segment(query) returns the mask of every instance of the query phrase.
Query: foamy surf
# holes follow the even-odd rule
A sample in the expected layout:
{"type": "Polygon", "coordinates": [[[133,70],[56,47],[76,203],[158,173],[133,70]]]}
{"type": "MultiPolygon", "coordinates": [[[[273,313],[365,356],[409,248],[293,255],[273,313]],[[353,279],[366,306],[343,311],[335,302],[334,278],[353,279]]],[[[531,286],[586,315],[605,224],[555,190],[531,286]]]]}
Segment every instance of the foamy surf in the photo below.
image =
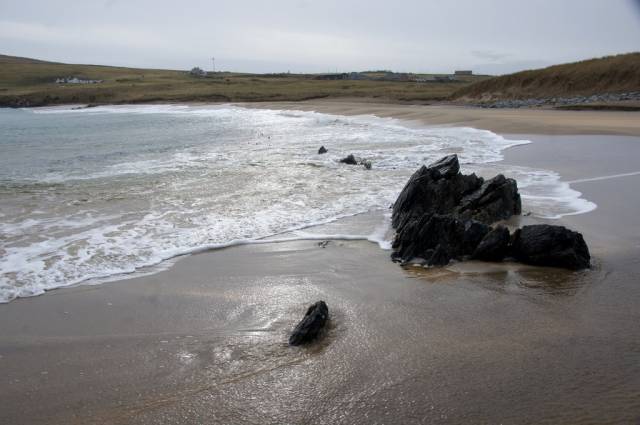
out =
{"type": "Polygon", "coordinates": [[[458,153],[464,171],[491,177],[499,171],[518,180],[526,212],[549,219],[588,211],[596,207],[555,173],[523,167],[506,167],[499,162],[505,149],[530,142],[525,140],[510,140],[488,131],[469,128],[406,127],[400,120],[370,116],[345,117],[312,112],[244,109],[236,106],[128,105],[80,109],[62,108],[40,108],[21,111],[1,111],[3,146],[11,154],[0,160],[0,236],[0,303],[59,287],[112,280],[156,270],[181,255],[249,243],[270,243],[275,240],[324,239],[367,240],[390,249],[389,214],[378,214],[375,221],[347,219],[369,211],[386,211],[416,167],[451,153],[458,153]],[[373,161],[373,170],[339,164],[338,160],[350,153],[373,161]],[[316,154],[322,144],[330,150],[326,155],[316,154]],[[313,229],[325,224],[320,233],[313,229]]]}
{"type": "Polygon", "coordinates": [[[596,204],[582,197],[582,193],[572,188],[569,182],[563,181],[560,175],[554,171],[521,167],[508,166],[496,164],[494,169],[517,180],[523,203],[523,210],[530,213],[536,217],[546,219],[557,219],[567,216],[587,213],[597,209],[596,204]]]}

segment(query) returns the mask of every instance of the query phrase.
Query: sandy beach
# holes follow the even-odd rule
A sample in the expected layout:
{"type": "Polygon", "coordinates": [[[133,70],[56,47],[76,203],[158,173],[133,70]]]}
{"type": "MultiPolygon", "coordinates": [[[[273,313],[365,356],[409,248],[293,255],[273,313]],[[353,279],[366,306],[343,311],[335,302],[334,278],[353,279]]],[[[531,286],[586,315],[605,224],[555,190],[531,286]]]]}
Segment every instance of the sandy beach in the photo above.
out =
{"type": "MultiPolygon", "coordinates": [[[[0,364],[2,371],[0,423],[58,424],[115,423],[405,424],[432,423],[544,423],[603,424],[636,423],[640,417],[640,317],[638,196],[640,144],[640,120],[635,112],[565,112],[546,110],[485,110],[448,106],[383,105],[372,103],[312,101],[254,105],[263,108],[308,110],[347,115],[371,114],[408,120],[409,124],[471,126],[534,141],[505,151],[505,164],[536,166],[557,172],[599,207],[590,213],[553,220],[582,232],[591,249],[593,269],[579,272],[504,264],[489,265],[471,262],[434,270],[401,267],[389,260],[389,253],[373,242],[332,240],[324,247],[314,240],[240,246],[183,257],[167,270],[153,275],[92,286],[78,286],[0,305],[0,364]],[[327,301],[332,318],[322,342],[302,349],[287,346],[287,337],[309,304],[320,299],[327,301]]],[[[530,217],[520,217],[520,225],[534,221],[530,217]]]]}
{"type": "Polygon", "coordinates": [[[332,99],[324,100],[320,99],[300,102],[266,102],[254,104],[244,103],[239,105],[250,107],[312,111],[342,115],[364,115],[369,114],[381,117],[390,117],[414,122],[419,125],[454,126],[466,126],[488,130],[501,134],[537,134],[560,135],[600,134],[640,136],[640,123],[636,112],[582,111],[561,111],[550,109],[485,109],[473,107],[444,104],[422,105],[378,103],[375,99],[332,99]]]}

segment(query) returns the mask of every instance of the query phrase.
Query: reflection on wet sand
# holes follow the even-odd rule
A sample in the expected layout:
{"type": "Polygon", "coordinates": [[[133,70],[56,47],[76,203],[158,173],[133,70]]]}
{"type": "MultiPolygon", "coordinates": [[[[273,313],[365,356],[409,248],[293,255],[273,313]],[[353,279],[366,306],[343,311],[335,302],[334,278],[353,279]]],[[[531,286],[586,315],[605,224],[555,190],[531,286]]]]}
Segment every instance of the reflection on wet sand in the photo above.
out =
{"type": "Polygon", "coordinates": [[[628,285],[625,272],[604,273],[608,266],[581,273],[500,265],[492,270],[448,270],[404,269],[388,260],[388,253],[366,241],[336,241],[322,249],[315,240],[238,247],[186,258],[161,274],[101,286],[99,291],[65,290],[65,296],[41,297],[0,310],[6,334],[0,347],[10,383],[0,394],[12,408],[3,410],[0,417],[7,424],[25,417],[62,424],[76,417],[86,422],[141,423],[333,423],[520,423],[524,417],[535,423],[592,423],[594,418],[617,423],[629,422],[638,408],[640,366],[636,362],[638,331],[625,328],[629,316],[610,312],[629,308],[631,300],[601,289],[604,275],[608,284],[628,285]],[[306,347],[288,347],[287,338],[309,301],[325,298],[331,310],[331,326],[319,343],[306,347]],[[60,382],[65,385],[64,405],[48,396],[60,382]],[[60,365],[43,378],[40,367],[53,362],[60,365]],[[27,394],[33,394],[36,409],[19,401],[27,394]],[[101,394],[83,391],[87,385],[100,385],[101,394]]]}
{"type": "Polygon", "coordinates": [[[599,279],[603,280],[608,274],[597,265],[588,270],[574,271],[555,268],[537,267],[508,262],[500,263],[492,263],[468,261],[464,263],[454,263],[445,269],[435,268],[426,268],[419,266],[412,266],[406,267],[407,272],[429,283],[459,279],[469,280],[486,289],[506,293],[520,293],[533,296],[542,295],[559,296],[563,295],[570,296],[574,295],[585,285],[599,279]]]}

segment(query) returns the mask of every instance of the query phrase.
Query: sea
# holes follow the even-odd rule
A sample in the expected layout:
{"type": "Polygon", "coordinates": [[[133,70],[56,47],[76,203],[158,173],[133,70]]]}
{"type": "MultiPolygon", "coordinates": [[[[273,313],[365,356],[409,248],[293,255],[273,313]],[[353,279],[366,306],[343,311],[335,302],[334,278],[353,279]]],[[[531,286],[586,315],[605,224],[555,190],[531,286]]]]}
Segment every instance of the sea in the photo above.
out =
{"type": "Polygon", "coordinates": [[[588,212],[597,207],[554,171],[543,169],[509,166],[502,162],[504,150],[531,143],[527,140],[507,138],[489,131],[465,127],[436,127],[367,115],[350,117],[311,112],[246,108],[230,105],[204,106],[170,105],[125,105],[119,106],[0,109],[0,303],[42,294],[47,290],[81,284],[96,284],[162,271],[183,255],[241,244],[259,243],[279,237],[367,239],[385,249],[390,249],[389,208],[412,173],[420,166],[456,152],[463,172],[490,178],[500,172],[517,180],[523,201],[523,212],[548,220],[588,212]],[[309,233],[316,226],[370,214],[380,218],[370,226],[340,226],[340,234],[309,233]],[[338,162],[349,153],[372,162],[371,169],[338,162]],[[319,146],[326,146],[327,154],[318,154],[319,146]]]}

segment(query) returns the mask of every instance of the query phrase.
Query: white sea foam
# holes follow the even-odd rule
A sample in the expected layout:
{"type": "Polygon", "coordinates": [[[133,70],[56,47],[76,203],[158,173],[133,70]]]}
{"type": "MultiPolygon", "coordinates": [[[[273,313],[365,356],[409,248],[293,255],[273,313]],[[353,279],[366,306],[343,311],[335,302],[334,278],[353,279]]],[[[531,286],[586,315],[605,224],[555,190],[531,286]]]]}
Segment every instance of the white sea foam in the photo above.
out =
{"type": "Polygon", "coordinates": [[[582,193],[572,188],[568,182],[564,182],[559,174],[553,171],[536,169],[525,167],[504,167],[495,167],[505,174],[517,180],[523,203],[523,210],[530,212],[536,217],[548,219],[558,219],[564,216],[587,213],[597,208],[596,204],[582,197],[582,193]]]}
{"type": "MultiPolygon", "coordinates": [[[[76,156],[68,155],[60,162],[27,175],[0,192],[3,205],[0,231],[0,303],[59,287],[119,279],[128,274],[155,271],[177,256],[235,245],[280,241],[340,239],[369,240],[388,250],[391,241],[388,208],[415,168],[450,153],[458,153],[464,172],[474,171],[488,178],[500,172],[517,179],[523,196],[523,209],[541,217],[554,218],[588,211],[596,207],[554,172],[501,165],[502,153],[508,147],[529,143],[525,140],[508,140],[491,132],[469,128],[405,127],[400,120],[370,116],[343,117],[312,112],[244,109],[236,106],[126,105],[80,109],[60,108],[36,108],[28,111],[55,122],[72,118],[95,126],[98,150],[87,152],[87,143],[80,144],[76,156]],[[373,161],[373,170],[340,164],[338,160],[350,153],[373,161]],[[362,225],[346,218],[373,210],[386,212],[384,219],[362,225]],[[322,144],[330,150],[322,156],[315,153],[322,144]],[[117,132],[122,121],[131,127],[117,132]],[[130,140],[130,128],[137,132],[136,139],[130,140]],[[324,223],[322,230],[311,229],[324,223]]],[[[76,137],[72,125],[67,138],[76,137]]],[[[91,142],[93,126],[87,134],[91,142]]],[[[66,144],[65,155],[72,148],[66,144]]]]}

